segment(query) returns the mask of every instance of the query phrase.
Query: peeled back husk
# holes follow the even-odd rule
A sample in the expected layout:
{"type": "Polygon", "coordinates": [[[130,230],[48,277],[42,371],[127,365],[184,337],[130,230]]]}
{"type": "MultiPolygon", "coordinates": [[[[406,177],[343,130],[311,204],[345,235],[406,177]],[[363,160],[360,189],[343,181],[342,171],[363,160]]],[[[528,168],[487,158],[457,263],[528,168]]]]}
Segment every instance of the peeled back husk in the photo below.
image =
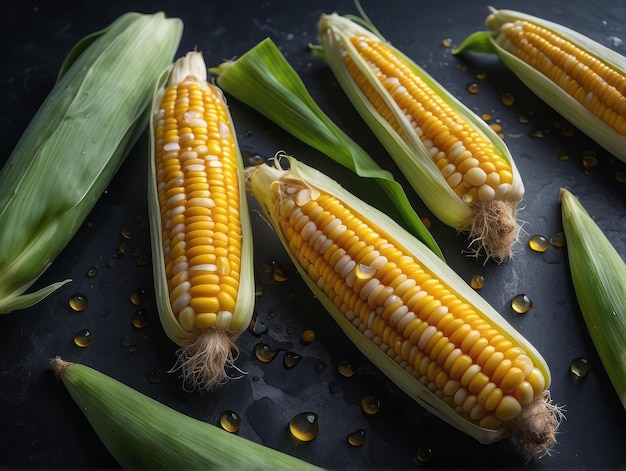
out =
{"type": "Polygon", "coordinates": [[[24,294],[54,260],[80,227],[147,124],[150,99],[158,76],[172,59],[178,47],[183,27],[180,19],[167,19],[163,13],[150,14],[129,13],[120,17],[107,28],[88,37],[78,43],[66,59],[57,82],[33,118],[0,173],[0,314],[32,306],[70,280],[60,281],[31,293],[24,294]]]}

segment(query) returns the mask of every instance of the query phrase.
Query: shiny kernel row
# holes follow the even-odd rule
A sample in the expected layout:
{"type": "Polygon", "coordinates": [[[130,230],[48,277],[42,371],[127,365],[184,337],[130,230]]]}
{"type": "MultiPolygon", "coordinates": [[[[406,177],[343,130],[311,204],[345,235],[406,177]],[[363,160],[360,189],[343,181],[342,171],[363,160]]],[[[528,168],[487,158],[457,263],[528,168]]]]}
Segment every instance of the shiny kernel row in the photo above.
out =
{"type": "MultiPolygon", "coordinates": [[[[489,141],[465,122],[457,112],[443,100],[424,82],[402,63],[384,43],[363,37],[352,37],[352,43],[370,66],[403,113],[424,145],[450,187],[468,204],[505,199],[511,188],[513,177],[509,163],[503,158],[489,141]]],[[[360,71],[350,56],[346,55],[344,59],[347,68],[360,88],[377,110],[402,137],[402,128],[388,106],[360,71]]]]}
{"type": "Polygon", "coordinates": [[[517,21],[513,23],[507,23],[502,26],[503,34],[500,43],[504,48],[511,51],[521,59],[548,77],[582,105],[622,135],[626,136],[626,77],[570,42],[563,39],[546,29],[527,21],[517,21]]]}
{"type": "Polygon", "coordinates": [[[162,221],[164,259],[172,309],[184,329],[190,330],[218,325],[227,327],[232,319],[238,292],[241,248],[241,229],[239,220],[236,152],[226,113],[220,100],[207,88],[195,82],[188,81],[167,89],[160,109],[155,114],[155,128],[157,187],[162,221]]]}
{"type": "Polygon", "coordinates": [[[523,406],[545,389],[545,378],[525,353],[485,321],[468,305],[456,297],[450,290],[424,270],[414,258],[406,254],[383,235],[374,230],[334,197],[291,181],[274,194],[283,232],[303,268],[353,325],[406,370],[443,398],[455,409],[463,409],[462,415],[482,426],[493,428],[519,414],[523,406]]]}

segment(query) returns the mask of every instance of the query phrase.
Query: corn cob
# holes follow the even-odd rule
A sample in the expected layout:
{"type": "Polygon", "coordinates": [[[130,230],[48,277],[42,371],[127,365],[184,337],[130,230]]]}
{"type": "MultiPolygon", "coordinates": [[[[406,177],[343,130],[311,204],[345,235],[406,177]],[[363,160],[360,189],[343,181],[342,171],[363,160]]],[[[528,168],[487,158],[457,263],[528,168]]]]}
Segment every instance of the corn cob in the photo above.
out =
{"type": "Polygon", "coordinates": [[[574,195],[566,189],[561,189],[560,193],[563,225],[566,238],[569,263],[572,280],[582,315],[602,363],[624,407],[626,406],[626,264],[620,255],[597,224],[574,195]]]}
{"type": "Polygon", "coordinates": [[[561,25],[515,11],[492,9],[485,22],[490,31],[475,33],[467,38],[453,53],[457,54],[467,51],[494,53],[537,95],[567,119],[618,158],[626,162],[626,57],[600,44],[581,34],[561,25]]]}
{"type": "Polygon", "coordinates": [[[443,262],[386,215],[362,202],[326,176],[292,158],[287,158],[290,169],[284,172],[278,163],[273,167],[265,165],[251,169],[248,174],[252,191],[304,280],[353,342],[392,380],[409,395],[435,414],[483,443],[489,443],[510,436],[516,437],[524,451],[534,456],[542,456],[553,445],[560,412],[549,400],[550,371],[541,354],[443,262]]]}
{"type": "Polygon", "coordinates": [[[243,165],[232,120],[221,90],[207,82],[207,71],[201,53],[193,51],[178,60],[171,71],[167,85],[155,95],[152,122],[152,153],[149,182],[149,203],[155,281],[159,314],[166,333],[180,348],[176,369],[180,368],[185,385],[191,388],[211,388],[227,378],[226,366],[232,366],[237,349],[234,341],[249,326],[254,306],[254,290],[251,230],[243,177],[243,165]]]}
{"type": "Polygon", "coordinates": [[[107,375],[82,364],[67,362],[56,356],[51,362],[53,370],[63,383],[105,446],[122,467],[128,469],[176,469],[247,470],[258,469],[269,470],[306,469],[322,471],[318,467],[286,454],[228,432],[210,424],[184,415],[127,386],[107,375]]]}
{"type": "Polygon", "coordinates": [[[54,260],[76,232],[108,184],[147,123],[150,99],[159,73],[173,60],[182,32],[182,22],[178,19],[166,19],[162,13],[151,15],[130,13],[120,17],[106,29],[79,42],[67,57],[57,82],[25,131],[0,173],[0,314],[34,305],[69,280],[58,282],[34,292],[24,294],[54,260]]]}
{"type": "Polygon", "coordinates": [[[413,188],[437,218],[451,227],[470,233],[471,245],[477,254],[484,251],[487,257],[502,261],[510,257],[519,232],[519,227],[515,217],[517,205],[524,196],[523,183],[506,145],[486,123],[461,103],[405,55],[375,34],[347,18],[332,14],[322,16],[319,22],[319,37],[324,57],[352,103],[388,151],[413,188]]]}

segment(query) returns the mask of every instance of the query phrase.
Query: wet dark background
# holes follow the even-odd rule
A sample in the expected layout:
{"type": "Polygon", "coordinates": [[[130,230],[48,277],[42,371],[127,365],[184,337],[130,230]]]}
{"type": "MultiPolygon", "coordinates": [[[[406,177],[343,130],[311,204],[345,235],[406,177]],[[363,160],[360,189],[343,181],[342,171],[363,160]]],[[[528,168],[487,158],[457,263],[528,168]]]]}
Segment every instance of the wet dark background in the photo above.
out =
{"type": "MultiPolygon", "coordinates": [[[[534,233],[548,237],[562,230],[558,189],[565,186],[578,196],[622,255],[626,257],[626,186],[615,178],[626,166],[579,132],[562,132],[570,125],[529,91],[494,57],[457,58],[441,43],[447,38],[456,46],[469,34],[482,28],[488,4],[455,0],[447,2],[403,1],[377,2],[365,0],[361,3],[379,31],[479,114],[489,114],[499,124],[525,182],[526,196],[520,217],[526,224],[514,261],[499,265],[465,257],[466,238],[436,220],[406,185],[407,192],[419,215],[432,219],[432,231],[451,266],[469,282],[474,273],[484,275],[486,282],[480,293],[540,350],[553,370],[552,398],[566,409],[567,420],[562,424],[554,454],[538,463],[527,463],[508,440],[484,447],[431,415],[387,381],[349,342],[299,278],[274,234],[254,211],[255,264],[262,293],[256,298],[257,331],[241,335],[238,366],[248,374],[210,394],[184,392],[176,375],[167,373],[174,363],[176,346],[165,336],[156,315],[150,262],[146,196],[146,138],[139,142],[74,239],[39,281],[37,287],[69,277],[75,280],[35,307],[0,317],[0,414],[4,438],[0,442],[0,466],[8,468],[116,468],[116,464],[47,365],[54,355],[89,365],[188,415],[216,425],[222,411],[233,410],[242,417],[240,435],[325,467],[339,469],[467,468],[471,467],[571,469],[625,468],[626,415],[594,351],[577,306],[569,276],[565,249],[552,246],[543,254],[530,251],[527,242],[534,233]],[[314,441],[302,445],[290,438],[286,425],[295,414],[308,411],[319,414],[320,432],[314,441]],[[533,300],[533,307],[521,317],[510,309],[510,299],[523,292],[533,300]],[[570,362],[577,357],[587,358],[592,370],[580,381],[570,373],[570,362]],[[382,404],[378,415],[366,416],[360,408],[362,398],[375,393],[382,404]],[[255,346],[262,342],[278,352],[273,361],[264,364],[255,357],[255,346]],[[75,292],[87,297],[89,306],[82,312],[72,312],[67,303],[75,292]],[[91,331],[93,344],[79,349],[71,339],[82,328],[91,331]],[[599,164],[590,176],[584,173],[581,160],[587,152],[595,153],[599,164]],[[367,435],[363,447],[351,447],[345,437],[362,428],[367,435]],[[273,263],[283,271],[286,281],[276,281],[265,269],[273,263]],[[338,372],[341,361],[350,363],[357,373],[349,379],[338,372]],[[299,339],[306,328],[316,332],[315,342],[304,344],[299,339]],[[303,357],[295,367],[287,368],[283,361],[294,354],[303,357]],[[148,324],[141,329],[132,325],[139,309],[148,324]],[[504,106],[500,98],[505,91],[514,95],[514,105],[504,106]],[[131,303],[131,293],[140,292],[139,306],[131,303]],[[467,87],[477,83],[479,93],[469,94],[467,87]],[[87,274],[95,266],[96,277],[87,274]]],[[[349,104],[324,63],[314,58],[307,45],[316,42],[316,22],[322,12],[357,13],[352,1],[293,2],[268,0],[219,2],[111,1],[96,5],[78,1],[18,2],[5,7],[0,35],[0,163],[5,161],[27,124],[51,88],[63,58],[80,38],[104,27],[127,10],[150,12],[162,10],[185,21],[185,29],[178,56],[197,46],[210,67],[242,54],[266,37],[273,37],[322,108],[403,184],[402,177],[349,104]]],[[[593,3],[581,0],[565,1],[490,1],[496,8],[515,8],[570,26],[625,55],[626,3],[622,0],[593,3]]],[[[244,156],[270,156],[282,149],[320,168],[375,201],[377,189],[356,185],[353,176],[232,98],[230,103],[244,156]]]]}

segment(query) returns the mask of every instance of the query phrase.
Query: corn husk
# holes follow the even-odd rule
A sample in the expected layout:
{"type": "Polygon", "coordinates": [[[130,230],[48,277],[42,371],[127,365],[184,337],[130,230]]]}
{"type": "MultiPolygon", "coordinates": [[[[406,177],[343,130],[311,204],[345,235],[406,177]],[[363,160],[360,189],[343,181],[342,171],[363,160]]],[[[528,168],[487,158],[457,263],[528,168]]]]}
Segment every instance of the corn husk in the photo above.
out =
{"type": "Polygon", "coordinates": [[[51,362],[51,366],[85,416],[104,445],[121,466],[126,469],[156,469],[179,470],[205,469],[216,470],[274,470],[301,469],[320,470],[322,469],[294,457],[228,432],[211,424],[187,416],[129,387],[109,376],[82,364],[67,362],[56,356],[51,362]]]}
{"type": "Polygon", "coordinates": [[[402,187],[393,177],[391,173],[383,169],[371,158],[369,154],[332,121],[317,104],[309,93],[301,79],[271,39],[267,38],[234,61],[228,61],[208,70],[217,75],[217,83],[226,92],[259,112],[299,139],[355,173],[364,179],[364,185],[369,185],[368,178],[380,186],[397,212],[404,226],[443,259],[442,251],[411,205],[402,187]]]}
{"type": "Polygon", "coordinates": [[[626,75],[626,57],[578,32],[559,24],[513,10],[499,10],[492,8],[485,22],[490,31],[479,31],[466,38],[452,53],[457,54],[469,52],[496,54],[501,61],[533,92],[570,122],[622,161],[626,162],[626,136],[617,132],[583,106],[549,78],[506,50],[500,43],[502,25],[519,20],[525,20],[543,27],[591,54],[591,55],[622,75],[626,75]]]}
{"type": "Polygon", "coordinates": [[[179,19],[168,19],[161,13],[150,15],[128,13],[119,18],[107,28],[88,37],[77,44],[64,63],[58,80],[25,131],[0,174],[0,314],[33,305],[70,280],[63,280],[30,293],[24,294],[54,260],[79,228],[147,124],[149,104],[155,81],[165,66],[170,63],[178,47],[183,26],[179,19]]]}
{"type": "Polygon", "coordinates": [[[306,284],[348,337],[368,358],[373,364],[410,397],[436,416],[482,443],[487,444],[512,436],[518,440],[522,450],[532,456],[540,457],[549,452],[555,441],[554,433],[561,417],[561,411],[551,403],[548,390],[551,382],[550,369],[538,350],[518,332],[492,307],[468,285],[446,264],[391,218],[357,198],[332,179],[292,157],[283,156],[288,162],[288,170],[282,170],[283,165],[276,162],[274,166],[264,165],[250,169],[248,173],[253,194],[258,202],[306,284]],[[422,266],[478,312],[493,326],[498,328],[506,338],[523,349],[543,375],[546,381],[544,394],[536,397],[520,415],[519,421],[493,429],[482,428],[466,420],[386,353],[349,320],[343,314],[335,304],[308,274],[289,247],[289,241],[282,231],[277,212],[276,187],[279,181],[302,180],[312,191],[316,189],[333,195],[362,220],[367,220],[381,237],[389,241],[395,240],[401,246],[422,266]]]}
{"type": "Polygon", "coordinates": [[[243,170],[244,166],[236,135],[234,124],[222,91],[215,85],[207,82],[207,71],[202,53],[193,50],[179,59],[164,71],[164,78],[158,81],[163,84],[153,95],[152,113],[150,121],[150,156],[148,170],[148,201],[152,246],[153,273],[158,311],[161,323],[168,337],[179,346],[177,363],[174,370],[180,369],[185,387],[191,390],[200,389],[211,389],[229,378],[226,368],[233,366],[237,351],[236,341],[239,335],[248,328],[253,315],[255,299],[255,292],[252,232],[243,170]],[[155,116],[158,112],[166,88],[184,81],[187,77],[191,77],[208,88],[222,103],[228,121],[219,124],[228,129],[235,142],[235,148],[237,163],[239,199],[238,204],[241,229],[241,261],[239,269],[239,287],[234,312],[227,325],[216,325],[210,328],[187,330],[182,326],[172,309],[163,252],[163,238],[155,159],[155,116]]]}
{"type": "Polygon", "coordinates": [[[570,272],[579,306],[585,323],[601,361],[622,403],[626,409],[626,263],[577,198],[568,190],[562,188],[560,193],[562,213],[562,219],[566,241],[570,272]]]}
{"type": "Polygon", "coordinates": [[[315,51],[325,59],[343,90],[355,108],[390,155],[417,194],[439,220],[451,227],[468,233],[470,240],[470,252],[477,256],[483,254],[499,262],[507,260],[513,255],[513,248],[518,239],[519,225],[516,219],[517,206],[524,196],[524,188],[521,176],[506,145],[490,126],[461,102],[411,59],[385,40],[367,20],[335,14],[323,14],[318,23],[318,37],[320,45],[315,51]],[[466,202],[456,194],[444,178],[410,121],[369,65],[350,42],[350,37],[355,35],[363,36],[385,43],[412,73],[419,77],[470,125],[485,137],[510,165],[513,178],[509,191],[497,199],[487,203],[476,201],[466,202]],[[344,55],[350,56],[369,84],[390,110],[403,132],[397,132],[385,117],[380,114],[355,82],[344,62],[344,55]]]}

